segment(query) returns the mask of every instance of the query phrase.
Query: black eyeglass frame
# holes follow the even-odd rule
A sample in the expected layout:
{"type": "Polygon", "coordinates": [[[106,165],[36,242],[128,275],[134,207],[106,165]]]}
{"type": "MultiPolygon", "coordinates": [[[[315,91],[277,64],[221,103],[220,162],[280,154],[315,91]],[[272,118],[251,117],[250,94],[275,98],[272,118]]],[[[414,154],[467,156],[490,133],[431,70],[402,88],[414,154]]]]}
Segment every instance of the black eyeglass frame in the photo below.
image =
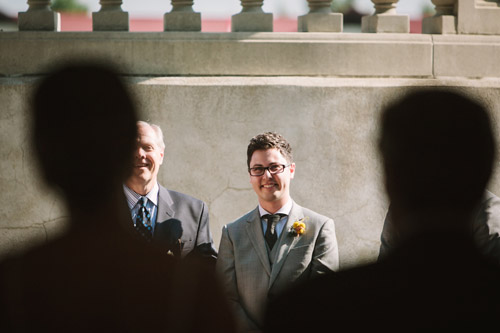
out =
{"type": "Polygon", "coordinates": [[[291,163],[287,165],[283,164],[273,164],[267,167],[260,167],[248,168],[248,173],[249,171],[250,176],[257,177],[263,176],[265,174],[266,170],[272,175],[277,174],[284,172],[285,168],[290,167],[291,165],[291,163]],[[252,174],[252,170],[257,169],[255,168],[263,169],[263,170],[262,174],[257,174],[259,175],[252,174]],[[275,167],[277,166],[281,166],[281,169],[279,170],[280,171],[272,172],[270,168],[275,167]]]}

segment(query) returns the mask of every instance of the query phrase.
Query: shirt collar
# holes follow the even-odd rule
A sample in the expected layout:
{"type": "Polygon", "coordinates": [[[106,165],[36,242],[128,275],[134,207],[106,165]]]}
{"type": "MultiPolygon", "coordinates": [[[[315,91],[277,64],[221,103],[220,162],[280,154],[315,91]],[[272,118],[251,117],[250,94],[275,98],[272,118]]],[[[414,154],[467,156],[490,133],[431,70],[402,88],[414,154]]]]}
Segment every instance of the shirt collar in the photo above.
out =
{"type": "MultiPolygon", "coordinates": [[[[288,216],[289,215],[292,208],[293,202],[290,198],[287,203],[280,208],[275,214],[284,214],[288,216]]],[[[268,214],[272,214],[268,212],[259,204],[259,212],[261,217],[264,215],[268,214]]]]}
{"type": "MultiPolygon", "coordinates": [[[[131,189],[124,184],[123,183],[123,187],[129,209],[132,209],[137,203],[141,197],[142,196],[131,189]]],[[[159,187],[157,183],[155,183],[151,191],[145,195],[156,207],[158,202],[158,197],[159,187]]]]}

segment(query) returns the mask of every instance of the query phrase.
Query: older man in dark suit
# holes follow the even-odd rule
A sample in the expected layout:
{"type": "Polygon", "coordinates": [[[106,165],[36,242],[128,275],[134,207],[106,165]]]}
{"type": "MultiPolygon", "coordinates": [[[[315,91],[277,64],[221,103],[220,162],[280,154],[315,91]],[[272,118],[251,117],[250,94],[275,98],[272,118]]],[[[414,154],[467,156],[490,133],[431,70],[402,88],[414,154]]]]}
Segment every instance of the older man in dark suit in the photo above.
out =
{"type": "Polygon", "coordinates": [[[169,190],[158,184],[157,178],[160,167],[163,161],[165,145],[163,141],[163,135],[160,127],[140,120],[137,124],[138,128],[138,135],[134,157],[133,172],[124,185],[124,190],[131,213],[135,229],[147,241],[158,245],[174,256],[186,257],[189,253],[198,254],[215,262],[217,255],[209,228],[208,210],[205,203],[188,195],[169,190]]]}

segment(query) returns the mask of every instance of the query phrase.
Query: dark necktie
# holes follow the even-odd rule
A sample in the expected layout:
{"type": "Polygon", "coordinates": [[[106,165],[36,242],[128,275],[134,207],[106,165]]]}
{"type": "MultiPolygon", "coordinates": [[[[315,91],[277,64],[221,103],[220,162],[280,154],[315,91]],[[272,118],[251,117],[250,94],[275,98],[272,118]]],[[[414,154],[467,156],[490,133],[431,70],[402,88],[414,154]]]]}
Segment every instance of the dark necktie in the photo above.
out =
{"type": "Polygon", "coordinates": [[[267,221],[267,227],[266,232],[264,237],[269,248],[271,251],[277,240],[276,224],[278,223],[282,216],[282,215],[275,214],[271,215],[267,214],[262,217],[267,221]]]}
{"type": "Polygon", "coordinates": [[[146,209],[147,197],[141,197],[139,201],[140,206],[136,217],[135,226],[136,231],[149,242],[152,240],[152,235],[151,216],[150,212],[146,209]]]}

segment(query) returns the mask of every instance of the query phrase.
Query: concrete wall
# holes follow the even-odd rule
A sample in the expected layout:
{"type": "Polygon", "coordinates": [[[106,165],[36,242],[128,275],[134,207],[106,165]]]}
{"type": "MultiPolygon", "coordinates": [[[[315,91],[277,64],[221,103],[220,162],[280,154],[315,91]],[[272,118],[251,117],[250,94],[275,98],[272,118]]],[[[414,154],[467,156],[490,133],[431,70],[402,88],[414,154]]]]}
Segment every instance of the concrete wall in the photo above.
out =
{"type": "MultiPolygon", "coordinates": [[[[161,183],[172,189],[187,193],[204,200],[209,205],[212,231],[218,246],[222,226],[255,207],[257,203],[246,169],[246,147],[249,139],[257,133],[270,130],[280,132],[292,143],[297,167],[296,177],[292,183],[292,196],[298,203],[335,219],[339,247],[342,268],[376,258],[378,253],[379,237],[387,204],[382,184],[381,171],[375,146],[380,109],[392,99],[420,86],[449,86],[480,97],[491,109],[497,129],[500,121],[500,78],[481,79],[453,78],[442,79],[400,78],[351,78],[286,76],[276,77],[155,77],[128,76],[127,79],[138,100],[143,118],[159,124],[164,130],[166,145],[165,160],[159,175],[161,183]]],[[[54,193],[47,190],[39,180],[30,147],[29,97],[36,77],[0,77],[0,253],[5,255],[57,236],[64,228],[65,213],[61,207],[61,199],[54,193]]],[[[489,188],[500,195],[500,179],[496,175],[489,188]]]]}
{"type": "MultiPolygon", "coordinates": [[[[64,230],[65,214],[60,197],[47,189],[39,179],[30,144],[29,102],[34,82],[51,67],[73,57],[109,59],[118,64],[136,96],[144,119],[157,123],[164,129],[167,147],[160,177],[161,183],[169,188],[190,194],[203,200],[209,205],[212,231],[218,246],[222,226],[255,207],[257,203],[246,169],[246,148],[250,137],[264,131],[275,131],[283,133],[294,147],[297,172],[292,185],[292,196],[298,203],[335,219],[342,268],[374,259],[378,255],[379,237],[387,205],[375,143],[380,109],[391,100],[414,88],[449,86],[477,96],[490,106],[497,129],[500,116],[500,35],[444,35],[389,33],[217,33],[171,32],[138,33],[120,32],[68,32],[24,31],[0,33],[0,257],[52,239],[64,230]]],[[[496,175],[490,186],[491,191],[500,194],[500,179],[496,175]]]]}

